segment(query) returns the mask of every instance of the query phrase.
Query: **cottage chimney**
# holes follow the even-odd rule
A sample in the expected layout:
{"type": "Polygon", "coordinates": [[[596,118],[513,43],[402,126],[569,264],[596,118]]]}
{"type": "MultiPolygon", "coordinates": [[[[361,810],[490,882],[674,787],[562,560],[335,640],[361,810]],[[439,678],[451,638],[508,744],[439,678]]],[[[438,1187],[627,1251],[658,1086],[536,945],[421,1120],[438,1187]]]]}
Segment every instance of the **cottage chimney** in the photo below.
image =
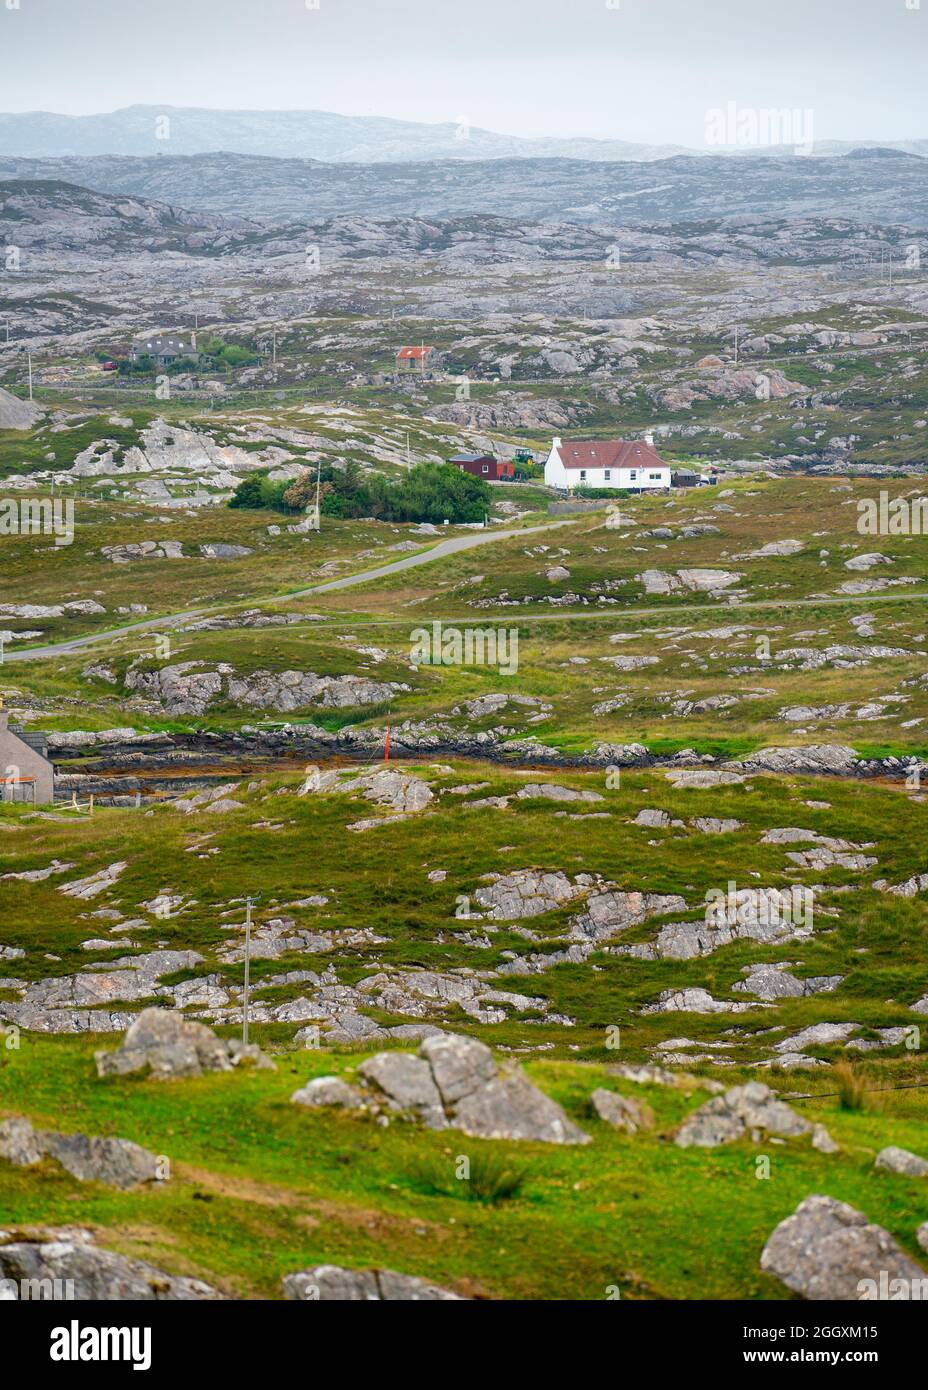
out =
{"type": "Polygon", "coordinates": [[[649,447],[654,447],[654,435],[653,430],[647,430],[644,435],[644,441],[649,447]]]}
{"type": "Polygon", "coordinates": [[[552,448],[557,449],[561,447],[562,442],[561,437],[554,436],[552,442],[552,448]]]}
{"type": "Polygon", "coordinates": [[[8,711],[0,705],[0,734],[7,732],[8,728],[8,722],[9,716],[8,711]]]}

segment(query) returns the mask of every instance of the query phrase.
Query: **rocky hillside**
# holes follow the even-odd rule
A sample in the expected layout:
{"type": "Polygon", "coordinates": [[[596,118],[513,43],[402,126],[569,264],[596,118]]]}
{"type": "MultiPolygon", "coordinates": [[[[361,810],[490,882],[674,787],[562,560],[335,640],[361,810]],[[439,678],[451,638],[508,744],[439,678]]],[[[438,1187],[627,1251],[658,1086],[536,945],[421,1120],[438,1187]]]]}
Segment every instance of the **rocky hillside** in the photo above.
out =
{"type": "Polygon", "coordinates": [[[428,159],[414,162],[331,165],[304,158],[269,158],[246,154],[56,156],[40,159],[10,155],[0,158],[0,178],[63,179],[110,193],[125,193],[169,203],[255,217],[310,218],[348,213],[382,216],[459,216],[479,211],[496,216],[625,224],[652,221],[677,222],[741,215],[845,217],[871,221],[928,225],[928,160],[912,155],[863,151],[859,157],[699,156],[680,155],[645,163],[581,159],[501,158],[492,160],[428,159]]]}

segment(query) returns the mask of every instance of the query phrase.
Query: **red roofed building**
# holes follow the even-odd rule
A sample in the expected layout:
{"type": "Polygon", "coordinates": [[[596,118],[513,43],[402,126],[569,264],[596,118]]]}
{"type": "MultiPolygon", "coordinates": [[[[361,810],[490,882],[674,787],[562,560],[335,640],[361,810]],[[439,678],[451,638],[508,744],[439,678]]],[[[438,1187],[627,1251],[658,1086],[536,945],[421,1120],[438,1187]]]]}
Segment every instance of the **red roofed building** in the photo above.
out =
{"type": "Polygon", "coordinates": [[[431,370],[438,364],[438,352],[433,346],[423,345],[417,346],[402,346],[396,354],[396,371],[418,371],[425,372],[431,370]]]}
{"type": "Polygon", "coordinates": [[[671,470],[657,452],[650,437],[643,440],[592,440],[563,442],[555,436],[545,467],[545,483],[566,492],[586,488],[601,488],[634,491],[669,489],[671,485],[671,470]]]}

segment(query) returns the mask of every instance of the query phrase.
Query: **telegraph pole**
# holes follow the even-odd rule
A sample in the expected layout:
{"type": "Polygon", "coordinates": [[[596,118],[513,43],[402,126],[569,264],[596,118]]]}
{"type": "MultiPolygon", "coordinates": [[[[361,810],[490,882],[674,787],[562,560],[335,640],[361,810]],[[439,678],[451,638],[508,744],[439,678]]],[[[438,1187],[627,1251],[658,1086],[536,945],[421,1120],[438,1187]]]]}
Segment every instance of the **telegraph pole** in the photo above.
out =
{"type": "Polygon", "coordinates": [[[243,1010],[243,1044],[248,1045],[249,1011],[250,959],[252,915],[252,908],[259,900],[259,895],[246,897],[245,948],[244,969],[243,1010]]]}
{"type": "Polygon", "coordinates": [[[32,364],[31,351],[27,352],[28,372],[28,378],[29,400],[33,401],[33,383],[32,364]]]}

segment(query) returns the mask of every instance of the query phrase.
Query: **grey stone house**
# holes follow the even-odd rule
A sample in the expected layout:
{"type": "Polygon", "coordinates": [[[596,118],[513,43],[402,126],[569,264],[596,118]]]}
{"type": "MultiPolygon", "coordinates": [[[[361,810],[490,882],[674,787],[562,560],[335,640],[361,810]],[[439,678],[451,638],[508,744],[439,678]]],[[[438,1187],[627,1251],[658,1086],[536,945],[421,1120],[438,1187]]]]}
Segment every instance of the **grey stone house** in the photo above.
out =
{"type": "Polygon", "coordinates": [[[190,358],[199,361],[200,355],[192,337],[175,334],[151,334],[134,342],[131,351],[132,360],[136,361],[142,356],[152,356],[157,366],[165,366],[179,359],[190,358]]]}
{"type": "Polygon", "coordinates": [[[51,804],[54,799],[54,768],[47,756],[47,741],[44,734],[28,732],[16,727],[10,727],[8,711],[0,707],[0,800],[35,805],[51,804]]]}

